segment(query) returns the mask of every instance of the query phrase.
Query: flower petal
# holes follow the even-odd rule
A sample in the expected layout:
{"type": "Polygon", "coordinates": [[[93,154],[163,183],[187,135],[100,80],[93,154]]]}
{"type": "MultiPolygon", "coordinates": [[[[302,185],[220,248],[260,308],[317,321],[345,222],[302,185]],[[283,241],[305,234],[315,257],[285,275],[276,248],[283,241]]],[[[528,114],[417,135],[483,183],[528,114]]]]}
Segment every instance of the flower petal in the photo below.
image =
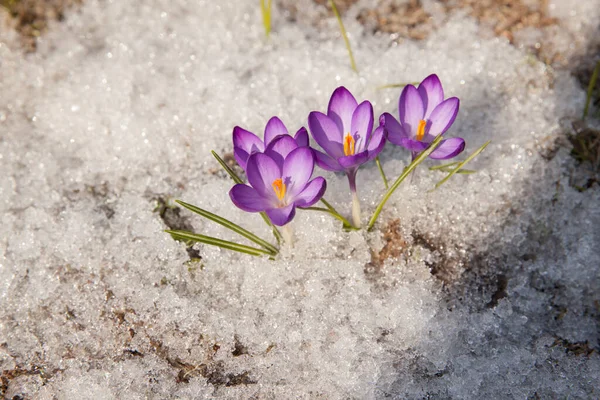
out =
{"type": "Polygon", "coordinates": [[[444,99],[444,94],[442,85],[437,75],[433,73],[423,80],[418,87],[418,91],[422,99],[425,110],[425,114],[424,115],[425,119],[429,118],[432,112],[444,99]]]}
{"type": "Polygon", "coordinates": [[[268,199],[276,199],[276,195],[272,186],[274,181],[282,177],[280,168],[276,162],[268,156],[262,153],[255,153],[249,157],[247,164],[247,168],[246,172],[249,184],[257,191],[259,195],[268,199]]]}
{"type": "Polygon", "coordinates": [[[294,137],[299,147],[302,147],[309,146],[309,137],[306,128],[302,127],[297,131],[297,132],[294,137]]]}
{"type": "Polygon", "coordinates": [[[439,146],[431,153],[429,157],[433,159],[447,159],[455,157],[463,151],[465,147],[465,143],[464,139],[460,138],[450,138],[441,142],[439,146]]]}
{"type": "Polygon", "coordinates": [[[267,147],[275,137],[282,135],[290,135],[287,129],[283,123],[278,117],[274,116],[268,122],[265,128],[264,133],[264,143],[267,147]]]}
{"type": "Polygon", "coordinates": [[[409,137],[415,137],[417,132],[419,121],[423,119],[425,110],[421,97],[417,89],[412,85],[406,85],[402,92],[399,101],[399,112],[400,122],[409,137]]]}
{"type": "Polygon", "coordinates": [[[287,193],[286,198],[292,199],[303,190],[310,178],[313,172],[315,162],[313,153],[311,149],[307,147],[300,147],[291,152],[285,160],[282,172],[282,178],[287,187],[286,189],[287,193]]]}
{"type": "Polygon", "coordinates": [[[285,158],[289,155],[289,153],[298,148],[298,145],[295,139],[288,135],[282,135],[275,138],[267,147],[264,153],[273,159],[278,165],[282,171],[285,158]]]}
{"type": "Polygon", "coordinates": [[[397,121],[395,117],[388,113],[384,113],[382,116],[384,120],[384,124],[386,136],[389,141],[396,145],[401,145],[401,139],[408,138],[408,136],[401,124],[397,121]]]}
{"type": "Polygon", "coordinates": [[[271,202],[263,197],[253,188],[244,184],[237,184],[230,190],[229,195],[232,201],[236,206],[244,211],[251,212],[259,212],[271,207],[271,202]]]}
{"type": "Polygon", "coordinates": [[[308,183],[302,191],[296,196],[294,200],[294,204],[298,207],[309,207],[313,205],[322,198],[326,190],[326,180],[322,177],[317,177],[308,183]]]}
{"type": "Polygon", "coordinates": [[[447,99],[438,105],[432,112],[430,117],[431,125],[427,134],[436,136],[447,131],[454,121],[459,109],[459,99],[455,97],[447,99]]]}
{"type": "Polygon", "coordinates": [[[266,210],[268,216],[273,224],[278,226],[282,226],[286,224],[292,220],[295,215],[295,205],[293,203],[281,208],[274,208],[266,210]]]}
{"type": "Polygon", "coordinates": [[[408,138],[404,138],[400,140],[400,145],[405,148],[414,152],[420,152],[426,149],[429,145],[429,143],[415,140],[408,138]]]}
{"type": "Polygon", "coordinates": [[[338,131],[345,133],[350,132],[353,114],[358,104],[355,98],[345,87],[341,86],[334,91],[329,102],[327,115],[333,120],[338,127],[338,131]]]}
{"type": "Polygon", "coordinates": [[[384,128],[383,126],[379,126],[374,132],[370,139],[367,147],[368,157],[368,161],[370,161],[377,157],[383,149],[385,145],[384,128]]]}
{"type": "Polygon", "coordinates": [[[264,152],[264,144],[260,138],[254,134],[236,125],[233,130],[233,134],[234,156],[239,165],[245,170],[246,168],[247,161],[250,155],[256,152],[264,152]]]}
{"type": "Polygon", "coordinates": [[[324,153],[317,150],[313,149],[313,153],[315,156],[315,160],[318,166],[323,169],[329,171],[333,171],[338,172],[344,170],[335,159],[324,153]]]}
{"type": "Polygon", "coordinates": [[[364,101],[357,107],[353,113],[350,132],[355,140],[355,152],[358,153],[364,151],[372,133],[374,118],[372,104],[368,101],[364,101]]]}
{"type": "Polygon", "coordinates": [[[339,164],[346,170],[362,165],[368,161],[368,153],[369,152],[365,151],[351,156],[345,156],[338,159],[339,164]]]}
{"type": "Polygon", "coordinates": [[[311,133],[316,142],[320,145],[327,154],[336,159],[344,155],[343,150],[342,133],[338,128],[334,121],[324,114],[316,111],[309,113],[308,122],[311,133]]]}

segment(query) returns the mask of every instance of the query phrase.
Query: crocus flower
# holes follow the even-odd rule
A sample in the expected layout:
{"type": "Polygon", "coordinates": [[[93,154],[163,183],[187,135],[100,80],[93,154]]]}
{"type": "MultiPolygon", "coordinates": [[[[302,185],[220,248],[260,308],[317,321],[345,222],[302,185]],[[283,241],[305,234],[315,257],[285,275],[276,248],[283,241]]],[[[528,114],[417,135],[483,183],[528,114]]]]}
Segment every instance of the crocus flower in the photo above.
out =
{"type": "Polygon", "coordinates": [[[249,185],[243,184],[236,184],[230,191],[230,198],[237,207],[248,212],[266,212],[273,224],[282,226],[294,219],[296,207],[308,207],[320,200],[326,189],[326,182],[324,178],[318,177],[310,180],[315,164],[314,155],[310,147],[295,147],[286,155],[282,157],[285,148],[293,147],[285,137],[276,141],[274,145],[281,147],[275,150],[271,149],[264,153],[255,153],[250,155],[247,161],[246,170],[249,185]]]}
{"type": "MultiPolygon", "coordinates": [[[[264,141],[260,139],[257,135],[238,126],[233,129],[233,134],[234,156],[239,165],[245,170],[248,158],[254,153],[260,152],[264,152],[270,143],[275,139],[281,136],[287,136],[292,138],[289,134],[287,129],[281,120],[277,117],[272,117],[268,122],[264,131],[264,141]]],[[[308,133],[303,126],[297,132],[293,138],[299,147],[309,146],[308,133]]]]}
{"type": "Polygon", "coordinates": [[[359,104],[351,93],[344,87],[338,87],[333,93],[329,102],[327,115],[317,111],[309,113],[308,123],[312,136],[325,152],[314,150],[317,164],[322,168],[331,171],[344,171],[348,177],[353,200],[353,219],[356,226],[360,226],[360,208],[356,191],[356,174],[359,167],[363,164],[376,158],[383,148],[385,143],[384,130],[380,125],[373,133],[373,107],[369,101],[365,101],[359,104]]]}
{"type": "MultiPolygon", "coordinates": [[[[423,80],[416,89],[414,85],[406,85],[403,90],[399,99],[399,121],[387,112],[382,115],[388,140],[394,144],[404,147],[412,152],[413,158],[428,147],[435,137],[446,132],[454,121],[459,109],[459,98],[453,97],[444,100],[444,92],[440,81],[437,75],[433,74],[423,80]]],[[[465,142],[462,138],[450,138],[440,142],[439,146],[428,157],[435,159],[448,159],[456,156],[464,150],[465,142]]]]}

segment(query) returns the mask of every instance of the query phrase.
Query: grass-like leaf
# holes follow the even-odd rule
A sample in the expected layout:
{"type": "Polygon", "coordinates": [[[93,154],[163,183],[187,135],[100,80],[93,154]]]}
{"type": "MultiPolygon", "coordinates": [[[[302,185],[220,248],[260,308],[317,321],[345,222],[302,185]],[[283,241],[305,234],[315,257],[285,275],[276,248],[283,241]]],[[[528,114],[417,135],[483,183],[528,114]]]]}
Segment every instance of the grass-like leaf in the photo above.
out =
{"type": "Polygon", "coordinates": [[[342,36],[344,40],[349,56],[352,69],[358,74],[358,71],[353,54],[349,40],[341,17],[334,0],[330,0],[330,4],[336,18],[338,22],[342,36]]]}
{"type": "Polygon", "coordinates": [[[451,170],[447,176],[436,184],[434,190],[441,186],[443,184],[453,176],[453,175],[461,170],[461,168],[469,162],[484,150],[491,142],[492,141],[488,141],[485,143],[468,157],[464,161],[460,162],[451,170]]]}
{"type": "Polygon", "coordinates": [[[334,207],[329,204],[326,200],[322,198],[321,201],[327,208],[317,207],[306,207],[300,209],[318,211],[327,213],[339,220],[343,223],[343,228],[347,230],[358,230],[358,228],[354,226],[345,218],[341,214],[336,211],[334,207]]]}
{"type": "MultiPolygon", "coordinates": [[[[215,151],[211,150],[211,153],[223,168],[230,176],[235,183],[239,184],[243,184],[243,181],[226,163],[215,151]]],[[[278,229],[274,226],[268,217],[265,212],[259,212],[262,218],[269,227],[271,227],[273,234],[277,241],[280,245],[283,239],[281,234],[278,229]]]]}
{"type": "Polygon", "coordinates": [[[183,241],[187,243],[192,242],[197,242],[205,244],[212,245],[226,249],[256,256],[261,256],[268,255],[272,259],[273,254],[265,250],[244,245],[204,235],[192,233],[192,232],[177,230],[166,230],[165,232],[169,233],[174,239],[183,241]]]}
{"type": "MultiPolygon", "coordinates": [[[[429,170],[433,171],[450,172],[452,171],[452,167],[460,163],[457,160],[456,162],[430,167],[429,170]]],[[[457,173],[462,174],[472,174],[477,172],[478,171],[472,170],[468,170],[462,169],[457,172],[457,173]]]]}
{"type": "Polygon", "coordinates": [[[408,82],[410,83],[406,83],[388,84],[376,87],[376,90],[380,90],[394,88],[402,88],[410,84],[414,85],[418,85],[420,83],[418,82],[408,82]]]}
{"type": "Polygon", "coordinates": [[[267,38],[270,34],[271,28],[271,18],[272,2],[271,0],[265,1],[267,0],[261,0],[261,9],[263,20],[263,24],[265,31],[267,38]]]}
{"type": "Polygon", "coordinates": [[[600,72],[600,61],[598,61],[595,67],[590,80],[587,90],[586,101],[583,113],[583,115],[582,119],[586,119],[589,109],[589,107],[593,93],[594,88],[596,84],[597,79],[600,72]]]}
{"type": "Polygon", "coordinates": [[[382,166],[378,155],[375,159],[377,167],[378,167],[380,174],[384,183],[385,188],[386,190],[389,189],[388,181],[385,173],[382,166]]]}
{"type": "Polygon", "coordinates": [[[249,231],[226,219],[196,206],[186,203],[180,200],[176,200],[177,203],[191,211],[217,223],[247,238],[265,249],[274,255],[278,253],[278,250],[272,245],[249,231]]]}
{"type": "Polygon", "coordinates": [[[383,198],[377,207],[367,226],[367,230],[370,231],[373,227],[384,206],[394,192],[408,175],[422,162],[430,155],[444,138],[439,134],[432,143],[422,152],[405,168],[400,176],[396,180],[384,195],[383,198]]]}

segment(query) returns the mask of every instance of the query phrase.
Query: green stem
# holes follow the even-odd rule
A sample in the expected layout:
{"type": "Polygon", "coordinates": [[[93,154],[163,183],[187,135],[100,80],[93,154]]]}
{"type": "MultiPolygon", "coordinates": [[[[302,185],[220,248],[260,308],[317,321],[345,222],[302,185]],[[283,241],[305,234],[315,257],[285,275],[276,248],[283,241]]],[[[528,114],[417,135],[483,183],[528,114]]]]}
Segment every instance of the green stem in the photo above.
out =
{"type": "Polygon", "coordinates": [[[224,218],[203,209],[176,199],[177,203],[191,211],[196,213],[225,227],[243,236],[259,245],[274,255],[278,253],[278,249],[272,245],[251,232],[232,222],[224,218]]]}
{"type": "Polygon", "coordinates": [[[600,61],[598,61],[595,67],[587,89],[586,101],[583,113],[583,115],[582,119],[585,119],[587,116],[593,92],[600,70],[600,61]]]}
{"type": "Polygon", "coordinates": [[[272,1],[268,0],[268,4],[265,4],[265,0],[261,0],[261,9],[263,20],[263,24],[265,31],[266,36],[269,37],[271,29],[271,10],[272,10],[271,6],[272,1]]]}
{"type": "Polygon", "coordinates": [[[192,233],[192,232],[176,230],[166,230],[165,232],[169,233],[175,240],[181,240],[187,242],[197,242],[220,247],[225,249],[256,256],[262,256],[267,255],[273,260],[273,254],[265,250],[244,245],[204,235],[192,233]]]}
{"type": "Polygon", "coordinates": [[[377,156],[375,160],[381,176],[385,186],[386,191],[389,187],[387,178],[380,161],[379,156],[377,156]]]}
{"type": "Polygon", "coordinates": [[[352,69],[358,74],[358,71],[353,54],[347,34],[342,19],[336,6],[334,0],[330,0],[330,4],[335,16],[338,21],[340,28],[341,33],[345,43],[349,56],[352,69]]]}
{"type": "Polygon", "coordinates": [[[367,230],[370,231],[373,227],[384,206],[394,192],[406,177],[422,162],[431,154],[443,139],[441,135],[438,135],[432,143],[422,152],[416,157],[414,159],[410,165],[405,168],[400,176],[396,180],[385,194],[383,198],[377,207],[367,226],[367,230]]]}

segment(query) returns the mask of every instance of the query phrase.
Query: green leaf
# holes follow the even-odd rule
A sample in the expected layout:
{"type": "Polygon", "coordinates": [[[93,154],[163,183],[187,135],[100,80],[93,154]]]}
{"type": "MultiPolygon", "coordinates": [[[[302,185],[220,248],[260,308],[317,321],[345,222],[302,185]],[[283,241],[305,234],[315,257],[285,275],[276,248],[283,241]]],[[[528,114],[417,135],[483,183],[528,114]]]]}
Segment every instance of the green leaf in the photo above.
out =
{"type": "Polygon", "coordinates": [[[583,115],[582,119],[585,119],[587,116],[593,92],[594,87],[595,87],[598,76],[600,72],[600,61],[598,61],[595,67],[590,80],[587,90],[586,101],[583,113],[583,115]]]}
{"type": "Polygon", "coordinates": [[[385,173],[382,166],[378,155],[375,159],[377,167],[378,167],[380,174],[384,183],[385,188],[386,190],[389,189],[388,181],[385,173]]]}
{"type": "Polygon", "coordinates": [[[217,223],[243,236],[259,245],[274,255],[278,253],[278,249],[272,245],[251,232],[226,219],[196,206],[186,203],[180,200],[176,200],[177,203],[191,211],[217,223]]]}
{"type": "Polygon", "coordinates": [[[449,174],[443,179],[437,183],[435,187],[432,191],[436,189],[446,182],[451,177],[456,173],[465,165],[469,162],[485,149],[491,142],[492,141],[488,141],[485,143],[468,157],[468,158],[463,161],[458,163],[455,168],[451,170],[449,174]]]}
{"type": "Polygon", "coordinates": [[[422,152],[404,169],[402,173],[384,195],[383,199],[381,200],[369,222],[367,228],[368,231],[372,230],[374,225],[384,206],[394,192],[406,177],[422,162],[431,154],[443,139],[442,135],[438,135],[432,143],[422,152]]]}
{"type": "Polygon", "coordinates": [[[175,230],[166,230],[165,232],[169,233],[174,239],[183,241],[187,243],[192,242],[197,242],[205,244],[212,245],[226,249],[256,256],[261,256],[268,255],[271,259],[274,255],[265,250],[244,245],[208,236],[185,231],[175,230]]]}
{"type": "Polygon", "coordinates": [[[213,155],[226,172],[228,173],[235,183],[240,184],[244,183],[242,179],[237,176],[237,175],[226,163],[214,150],[211,150],[212,155],[213,155]]]}
{"type": "Polygon", "coordinates": [[[410,84],[414,85],[418,85],[420,83],[418,82],[411,82],[409,83],[404,83],[388,84],[376,87],[376,90],[380,90],[394,88],[402,88],[410,84]]]}
{"type": "Polygon", "coordinates": [[[349,56],[352,69],[358,74],[358,71],[353,54],[349,40],[343,22],[336,5],[334,0],[330,0],[330,4],[336,18],[339,24],[340,30],[345,43],[349,56]]]}
{"type": "Polygon", "coordinates": [[[268,0],[268,2],[265,2],[265,0],[261,0],[261,9],[263,20],[263,24],[265,31],[267,38],[270,34],[271,28],[271,12],[272,8],[271,6],[272,1],[268,0]]]}

